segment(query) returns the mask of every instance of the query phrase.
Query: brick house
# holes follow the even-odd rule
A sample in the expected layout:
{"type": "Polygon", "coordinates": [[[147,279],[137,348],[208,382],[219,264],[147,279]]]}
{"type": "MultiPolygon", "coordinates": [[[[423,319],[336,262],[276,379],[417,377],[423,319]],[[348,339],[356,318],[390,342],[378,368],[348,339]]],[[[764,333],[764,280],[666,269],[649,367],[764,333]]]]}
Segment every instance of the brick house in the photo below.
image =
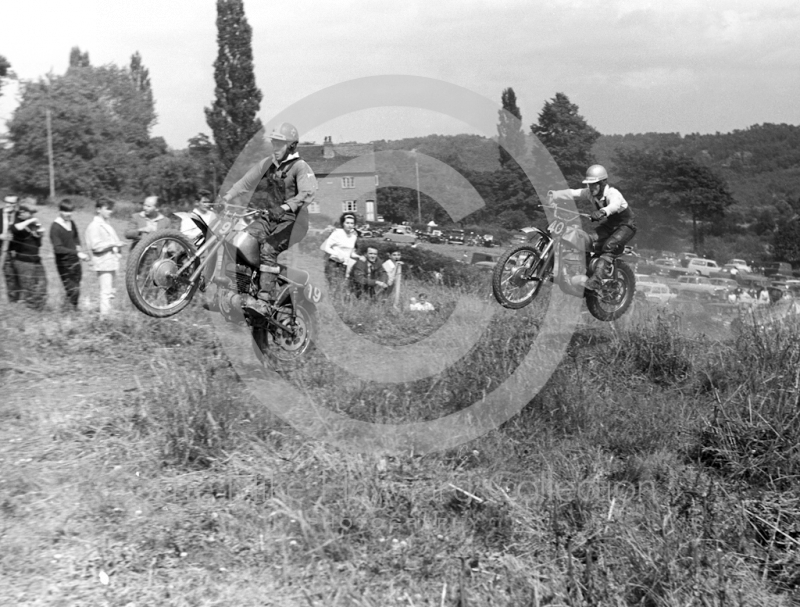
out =
{"type": "Polygon", "coordinates": [[[330,136],[326,136],[323,145],[309,145],[301,144],[298,148],[301,157],[311,166],[318,180],[318,190],[314,204],[308,207],[310,213],[323,215],[333,220],[337,219],[343,211],[352,211],[365,221],[375,221],[378,215],[376,200],[376,192],[378,181],[372,144],[359,144],[353,143],[333,144],[330,136]]]}

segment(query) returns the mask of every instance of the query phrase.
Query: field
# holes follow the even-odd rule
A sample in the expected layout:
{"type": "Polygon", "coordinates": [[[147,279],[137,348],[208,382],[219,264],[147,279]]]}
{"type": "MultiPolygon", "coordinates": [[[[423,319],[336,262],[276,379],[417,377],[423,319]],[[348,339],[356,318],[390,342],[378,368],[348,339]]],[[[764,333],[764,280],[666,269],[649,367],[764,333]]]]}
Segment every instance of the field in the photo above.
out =
{"type": "Polygon", "coordinates": [[[522,410],[474,439],[441,432],[437,451],[421,435],[403,435],[405,426],[448,418],[495,395],[514,372],[525,367],[559,298],[549,291],[531,308],[515,313],[491,304],[485,283],[459,289],[412,282],[407,292],[426,289],[438,310],[425,315],[333,294],[321,313],[320,348],[303,367],[279,373],[245,366],[234,358],[216,319],[196,305],[173,319],[156,321],[133,311],[119,283],[116,315],[102,319],[92,310],[93,276],[86,270],[81,314],[59,312],[60,285],[48,258],[51,299],[48,310],[39,314],[5,303],[0,312],[3,339],[0,352],[0,605],[272,605],[285,606],[792,605],[800,601],[800,452],[800,327],[791,321],[765,327],[745,321],[735,335],[705,316],[634,309],[621,323],[601,324],[584,318],[565,338],[565,353],[538,392],[526,393],[522,410]],[[348,424],[325,426],[328,413],[384,429],[369,448],[348,424]],[[306,401],[316,403],[318,417],[296,417],[292,426],[272,412],[281,409],[288,418],[306,401]]]}

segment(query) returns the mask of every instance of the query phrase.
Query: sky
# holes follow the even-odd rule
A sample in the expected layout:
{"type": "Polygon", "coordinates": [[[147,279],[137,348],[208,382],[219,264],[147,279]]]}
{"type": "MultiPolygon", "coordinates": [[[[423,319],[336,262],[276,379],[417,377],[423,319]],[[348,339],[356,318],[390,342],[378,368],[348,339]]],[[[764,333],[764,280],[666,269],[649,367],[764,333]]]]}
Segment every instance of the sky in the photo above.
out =
{"type": "MultiPolygon", "coordinates": [[[[324,90],[357,78],[393,75],[419,76],[450,83],[499,104],[503,88],[514,88],[526,130],[536,120],[543,104],[558,92],[566,94],[590,124],[604,134],[655,132],[702,133],[727,132],[766,122],[800,125],[800,3],[795,0],[655,0],[549,0],[535,3],[530,0],[451,0],[425,1],[345,0],[309,1],[245,0],[245,12],[252,28],[256,82],[264,96],[259,116],[268,127],[288,108],[309,98],[326,105],[324,90]]],[[[88,52],[92,65],[126,65],[137,50],[150,74],[159,119],[152,132],[178,150],[199,132],[210,133],[203,109],[211,104],[214,94],[213,65],[216,55],[216,0],[25,0],[4,8],[0,32],[0,51],[21,81],[65,72],[72,46],[88,52]]],[[[329,134],[335,142],[392,139],[438,133],[485,132],[445,112],[420,108],[382,107],[347,112],[344,106],[341,116],[320,124],[303,124],[306,114],[295,116],[303,141],[320,141],[329,134]]],[[[19,99],[15,83],[5,86],[0,101],[0,132],[19,99]]]]}

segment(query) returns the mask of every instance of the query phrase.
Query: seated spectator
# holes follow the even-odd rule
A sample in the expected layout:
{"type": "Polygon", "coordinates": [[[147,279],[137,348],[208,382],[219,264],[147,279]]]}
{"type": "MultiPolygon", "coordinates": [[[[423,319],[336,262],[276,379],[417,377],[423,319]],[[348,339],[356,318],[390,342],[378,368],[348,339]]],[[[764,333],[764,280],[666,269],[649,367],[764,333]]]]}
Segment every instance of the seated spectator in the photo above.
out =
{"type": "Polygon", "coordinates": [[[417,298],[411,298],[410,311],[435,311],[435,308],[432,303],[428,301],[426,293],[420,293],[417,298]]]}
{"type": "Polygon", "coordinates": [[[319,248],[326,253],[326,261],[325,274],[332,283],[339,283],[349,277],[356,260],[360,257],[356,252],[356,243],[358,235],[355,229],[356,215],[350,212],[344,212],[340,218],[341,228],[334,229],[319,248]]]}
{"type": "Polygon", "coordinates": [[[161,229],[170,228],[170,220],[159,212],[158,207],[158,196],[149,196],[145,198],[142,211],[133,215],[125,232],[125,237],[131,240],[131,250],[136,246],[143,235],[161,229]]]}
{"type": "Polygon", "coordinates": [[[378,253],[377,249],[373,247],[368,247],[365,257],[360,257],[355,263],[351,275],[351,289],[358,298],[365,294],[370,297],[374,297],[376,292],[376,288],[386,288],[386,282],[377,279],[380,275],[381,266],[378,261],[378,253]]]}

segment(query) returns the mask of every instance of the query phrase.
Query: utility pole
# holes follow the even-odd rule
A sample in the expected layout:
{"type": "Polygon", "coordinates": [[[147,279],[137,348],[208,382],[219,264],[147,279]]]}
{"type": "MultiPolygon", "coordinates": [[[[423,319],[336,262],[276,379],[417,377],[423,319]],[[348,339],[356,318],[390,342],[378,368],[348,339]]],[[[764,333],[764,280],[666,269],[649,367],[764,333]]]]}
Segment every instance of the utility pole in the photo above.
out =
{"type": "Polygon", "coordinates": [[[418,223],[422,224],[421,209],[420,182],[419,181],[419,169],[416,149],[412,149],[412,153],[414,157],[415,164],[416,180],[417,199],[418,207],[418,223]]]}
{"type": "Polygon", "coordinates": [[[48,104],[45,110],[46,121],[47,147],[49,171],[49,177],[50,199],[51,202],[55,202],[54,168],[53,153],[52,137],[51,114],[49,105],[50,99],[50,88],[49,75],[48,77],[47,96],[48,100],[48,104]]]}

